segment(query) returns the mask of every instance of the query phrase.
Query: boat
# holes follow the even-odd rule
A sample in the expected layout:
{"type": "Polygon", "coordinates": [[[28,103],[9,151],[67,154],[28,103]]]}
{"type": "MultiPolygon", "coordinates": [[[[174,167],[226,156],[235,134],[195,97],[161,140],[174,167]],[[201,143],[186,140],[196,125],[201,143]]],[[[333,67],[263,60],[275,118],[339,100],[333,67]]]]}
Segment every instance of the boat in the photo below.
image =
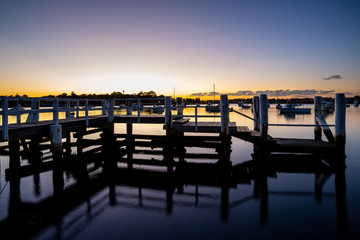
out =
{"type": "Polygon", "coordinates": [[[281,110],[280,108],[280,113],[295,113],[304,114],[309,113],[311,112],[311,108],[298,108],[297,109],[296,104],[289,103],[287,104],[283,107],[282,108],[281,110]]]}
{"type": "Polygon", "coordinates": [[[354,107],[359,107],[359,103],[358,100],[354,100],[354,107]]]}
{"type": "Polygon", "coordinates": [[[238,105],[240,107],[242,107],[242,109],[250,109],[251,107],[251,105],[247,105],[242,102],[239,102],[238,105]]]}
{"type": "MultiPolygon", "coordinates": [[[[137,104],[132,104],[132,110],[138,110],[138,108],[137,104]]],[[[143,110],[143,104],[140,104],[140,110],[143,110]]]]}
{"type": "Polygon", "coordinates": [[[220,112],[220,106],[219,104],[215,104],[215,83],[213,86],[213,92],[214,98],[213,103],[209,102],[205,107],[206,111],[209,112],[220,112]]]}
{"type": "Polygon", "coordinates": [[[154,104],[152,108],[153,113],[155,113],[160,114],[164,112],[164,107],[157,104],[154,104]]]}
{"type": "Polygon", "coordinates": [[[277,95],[277,102],[276,109],[282,109],[282,105],[279,103],[278,92],[279,91],[276,91],[277,95]]]}
{"type": "Polygon", "coordinates": [[[214,105],[216,104],[208,103],[205,107],[206,111],[209,112],[220,112],[220,105],[218,104],[214,105]]]}
{"type": "Polygon", "coordinates": [[[329,101],[325,102],[327,101],[323,101],[322,104],[321,109],[322,111],[326,111],[333,112],[335,108],[334,103],[329,101]]]}

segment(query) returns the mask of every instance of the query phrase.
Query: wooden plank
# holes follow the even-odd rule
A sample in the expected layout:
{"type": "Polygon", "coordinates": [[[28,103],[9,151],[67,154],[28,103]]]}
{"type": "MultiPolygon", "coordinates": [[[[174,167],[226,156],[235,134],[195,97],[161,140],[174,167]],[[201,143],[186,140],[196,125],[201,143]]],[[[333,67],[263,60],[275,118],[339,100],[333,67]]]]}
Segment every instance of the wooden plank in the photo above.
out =
{"type": "MultiPolygon", "coordinates": [[[[164,124],[165,118],[163,115],[144,115],[140,117],[140,123],[153,123],[164,124]]],[[[114,118],[114,122],[117,123],[138,123],[138,116],[132,115],[116,115],[114,118]]]]}
{"type": "MultiPolygon", "coordinates": [[[[9,125],[9,135],[11,138],[16,137],[25,137],[35,135],[39,135],[48,136],[50,132],[49,131],[49,127],[54,124],[54,121],[44,121],[32,123],[13,124],[9,125]]],[[[64,119],[59,120],[59,124],[61,124],[64,133],[70,131],[74,131],[81,127],[85,127],[85,116],[80,118],[76,118],[64,119]]],[[[106,116],[89,116],[89,127],[94,127],[102,125],[106,122],[106,116]]],[[[2,131],[0,126],[0,132],[2,131]]]]}
{"type": "Polygon", "coordinates": [[[175,120],[174,119],[173,124],[183,124],[189,122],[190,118],[180,118],[175,120]]]}
{"type": "Polygon", "coordinates": [[[271,148],[272,151],[287,152],[297,152],[301,153],[308,152],[330,152],[335,149],[335,144],[319,140],[307,139],[284,138],[283,138],[277,138],[276,144],[274,144],[271,148]]]}
{"type": "Polygon", "coordinates": [[[237,132],[240,133],[251,133],[251,130],[246,126],[237,126],[237,132]]]}
{"type": "MultiPolygon", "coordinates": [[[[221,123],[219,122],[198,122],[198,132],[216,133],[220,133],[221,129],[221,123]]],[[[188,122],[183,124],[182,124],[179,129],[180,131],[187,132],[195,132],[195,122],[188,122]]],[[[231,122],[230,124],[229,122],[229,129],[231,133],[236,132],[236,124],[235,122],[231,122]]]]}

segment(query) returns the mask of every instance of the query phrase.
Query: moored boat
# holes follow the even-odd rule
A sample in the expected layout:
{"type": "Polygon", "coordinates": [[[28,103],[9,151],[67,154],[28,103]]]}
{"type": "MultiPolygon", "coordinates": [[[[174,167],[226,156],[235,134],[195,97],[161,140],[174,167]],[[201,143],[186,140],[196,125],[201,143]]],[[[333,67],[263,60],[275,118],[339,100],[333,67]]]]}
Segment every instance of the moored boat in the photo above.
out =
{"type": "Polygon", "coordinates": [[[215,104],[208,103],[205,107],[206,111],[209,112],[220,112],[220,105],[218,104],[215,105],[215,104]]]}
{"type": "Polygon", "coordinates": [[[333,102],[322,102],[321,110],[323,111],[327,111],[332,112],[334,111],[335,107],[333,102]]]}
{"type": "Polygon", "coordinates": [[[358,100],[354,100],[354,107],[359,107],[359,103],[358,100]]]}
{"type": "Polygon", "coordinates": [[[247,105],[242,102],[240,102],[239,101],[238,106],[243,108],[244,109],[250,109],[251,107],[251,105],[247,105]]]}
{"type": "Polygon", "coordinates": [[[285,106],[280,109],[280,113],[295,113],[304,114],[309,113],[311,112],[311,108],[298,108],[297,109],[296,104],[286,104],[285,106]]]}

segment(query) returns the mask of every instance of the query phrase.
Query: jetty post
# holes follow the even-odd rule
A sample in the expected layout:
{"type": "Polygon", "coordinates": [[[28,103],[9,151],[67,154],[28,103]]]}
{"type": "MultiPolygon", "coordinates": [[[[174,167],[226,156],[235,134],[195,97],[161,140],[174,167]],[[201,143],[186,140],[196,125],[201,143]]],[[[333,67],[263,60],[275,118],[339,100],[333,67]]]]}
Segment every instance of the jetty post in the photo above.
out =
{"type": "Polygon", "coordinates": [[[266,143],[268,134],[268,104],[267,95],[265,94],[261,94],[260,97],[260,136],[262,143],[266,143]]]}
{"type": "Polygon", "coordinates": [[[80,108],[79,104],[79,100],[77,100],[76,103],[76,118],[77,118],[81,117],[79,115],[80,108]]]}
{"type": "Polygon", "coordinates": [[[65,107],[66,110],[67,108],[66,115],[66,119],[70,118],[71,113],[70,112],[68,109],[70,109],[70,100],[66,100],[65,107]]]}
{"type": "Polygon", "coordinates": [[[335,143],[338,150],[340,154],[345,154],[345,148],[346,130],[345,126],[346,118],[345,94],[341,93],[337,93],[336,95],[335,102],[335,143]]]}
{"type": "Polygon", "coordinates": [[[106,115],[107,104],[106,100],[102,100],[102,115],[106,115]]]}
{"type": "MultiPolygon", "coordinates": [[[[114,99],[110,99],[108,103],[108,112],[107,110],[108,115],[107,120],[109,122],[113,122],[114,118],[114,99]]],[[[106,115],[106,102],[104,100],[103,104],[105,102],[105,111],[103,108],[102,113],[104,115],[106,115]]],[[[104,104],[103,105],[104,107],[104,104]]]]}
{"type": "Polygon", "coordinates": [[[54,125],[51,125],[50,127],[50,131],[51,149],[54,156],[54,160],[57,159],[59,154],[61,157],[62,151],[62,127],[59,123],[59,100],[60,99],[56,98],[53,104],[53,115],[54,125]]]}
{"type": "Polygon", "coordinates": [[[319,96],[315,96],[314,99],[314,125],[317,125],[314,128],[314,139],[317,140],[321,140],[322,138],[322,128],[318,125],[320,125],[319,121],[317,119],[321,114],[321,97],[319,96]]]}
{"type": "MultiPolygon", "coordinates": [[[[131,171],[133,167],[133,152],[134,146],[132,142],[134,140],[132,135],[133,133],[133,127],[132,123],[126,123],[126,139],[128,142],[126,145],[127,161],[128,159],[127,166],[129,171],[131,171]]],[[[132,115],[132,101],[130,100],[126,102],[127,115],[132,115]]]]}
{"type": "Polygon", "coordinates": [[[165,122],[166,136],[169,137],[171,136],[172,118],[171,109],[171,98],[170,96],[166,96],[165,99],[165,122]]]}
{"type": "Polygon", "coordinates": [[[7,140],[9,139],[8,132],[8,101],[5,97],[3,100],[2,98],[2,140],[7,140]]]}
{"type": "Polygon", "coordinates": [[[176,101],[177,103],[177,115],[183,115],[183,101],[182,97],[177,97],[176,101]]]}
{"type": "Polygon", "coordinates": [[[141,105],[140,99],[137,99],[137,123],[140,123],[140,112],[141,106],[140,103],[141,105]]]}
{"type": "MultiPolygon", "coordinates": [[[[17,124],[21,124],[21,113],[18,113],[17,116],[17,124]]],[[[17,111],[21,111],[21,105],[19,101],[17,101],[16,105],[18,106],[16,107],[17,111]]]]}
{"type": "MultiPolygon", "coordinates": [[[[132,135],[132,123],[126,123],[126,125],[127,133],[128,137],[132,135]]],[[[131,101],[127,101],[127,115],[132,115],[132,103],[131,101]]]]}
{"type": "Polygon", "coordinates": [[[88,109],[89,111],[88,100],[87,98],[85,101],[85,124],[87,128],[89,125],[89,118],[88,117],[89,115],[88,111],[89,113],[88,109]]]}
{"type": "Polygon", "coordinates": [[[254,130],[259,131],[260,129],[260,123],[259,106],[259,96],[254,96],[253,99],[253,104],[252,102],[253,107],[254,121],[254,130]]]}
{"type": "Polygon", "coordinates": [[[116,139],[114,135],[114,100],[110,99],[107,105],[105,101],[101,102],[105,108],[105,109],[101,112],[106,114],[107,109],[108,114],[107,121],[103,126],[102,128],[102,132],[100,135],[102,141],[103,147],[103,151],[105,156],[105,160],[106,166],[108,169],[106,170],[112,171],[117,168],[117,163],[114,158],[115,154],[115,149],[114,147],[116,139]],[[106,109],[106,105],[108,108],[106,109]]]}
{"type": "Polygon", "coordinates": [[[225,137],[228,136],[229,136],[229,105],[228,96],[223,94],[224,95],[221,95],[220,103],[221,119],[221,136],[225,137]]]}

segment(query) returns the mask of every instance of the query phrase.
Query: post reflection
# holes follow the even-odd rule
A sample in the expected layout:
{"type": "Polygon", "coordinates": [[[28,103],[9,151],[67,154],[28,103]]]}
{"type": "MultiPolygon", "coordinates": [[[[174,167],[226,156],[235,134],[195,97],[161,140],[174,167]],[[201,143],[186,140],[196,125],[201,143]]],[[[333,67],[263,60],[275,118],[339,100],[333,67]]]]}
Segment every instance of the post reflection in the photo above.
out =
{"type": "MultiPolygon", "coordinates": [[[[131,208],[143,211],[158,211],[175,218],[175,208],[184,207],[208,210],[217,209],[220,222],[230,223],[232,209],[251,201],[259,201],[259,224],[263,225],[271,221],[269,196],[280,193],[292,196],[303,193],[275,192],[269,189],[268,178],[283,173],[314,173],[314,192],[305,193],[312,196],[318,204],[322,204],[322,188],[331,175],[335,175],[336,216],[339,230],[346,231],[348,223],[346,193],[346,176],[343,157],[325,158],[319,155],[303,156],[269,154],[263,148],[255,148],[252,159],[245,162],[233,165],[230,160],[231,150],[229,139],[219,138],[208,138],[204,143],[193,138],[185,138],[180,142],[173,141],[169,143],[166,138],[149,141],[139,141],[134,138],[117,141],[104,135],[99,149],[96,144],[90,148],[91,144],[81,135],[81,146],[72,146],[82,150],[69,156],[62,148],[51,148],[52,158],[51,163],[29,155],[32,160],[32,168],[20,166],[21,152],[18,139],[10,143],[10,163],[6,179],[10,181],[10,193],[8,218],[0,223],[0,226],[15,224],[15,219],[24,214],[21,200],[20,186],[22,177],[34,175],[34,193],[38,192],[41,178],[39,173],[52,170],[53,195],[47,198],[39,200],[32,207],[44,220],[34,230],[24,225],[10,236],[19,236],[21,230],[21,236],[31,236],[53,224],[57,225],[56,239],[64,239],[64,235],[71,236],[78,234],[67,229],[63,222],[64,216],[73,215],[75,225],[82,218],[89,224],[107,208],[131,208]],[[253,188],[253,194],[239,199],[232,199],[231,191],[243,183],[250,184],[253,188]],[[213,149],[213,154],[191,153],[188,149],[193,146],[213,149]],[[64,172],[69,172],[74,180],[74,184],[64,187],[64,172]],[[201,193],[204,186],[216,188],[217,195],[201,193]],[[83,212],[73,213],[81,205],[87,206],[83,212]],[[144,165],[160,168],[155,170],[144,167],[144,165]],[[199,160],[205,157],[209,160],[205,163],[199,160]],[[134,193],[128,190],[135,189],[134,193]],[[145,147],[152,148],[148,151],[145,147]]],[[[88,224],[78,224],[85,228],[88,224]]]]}

